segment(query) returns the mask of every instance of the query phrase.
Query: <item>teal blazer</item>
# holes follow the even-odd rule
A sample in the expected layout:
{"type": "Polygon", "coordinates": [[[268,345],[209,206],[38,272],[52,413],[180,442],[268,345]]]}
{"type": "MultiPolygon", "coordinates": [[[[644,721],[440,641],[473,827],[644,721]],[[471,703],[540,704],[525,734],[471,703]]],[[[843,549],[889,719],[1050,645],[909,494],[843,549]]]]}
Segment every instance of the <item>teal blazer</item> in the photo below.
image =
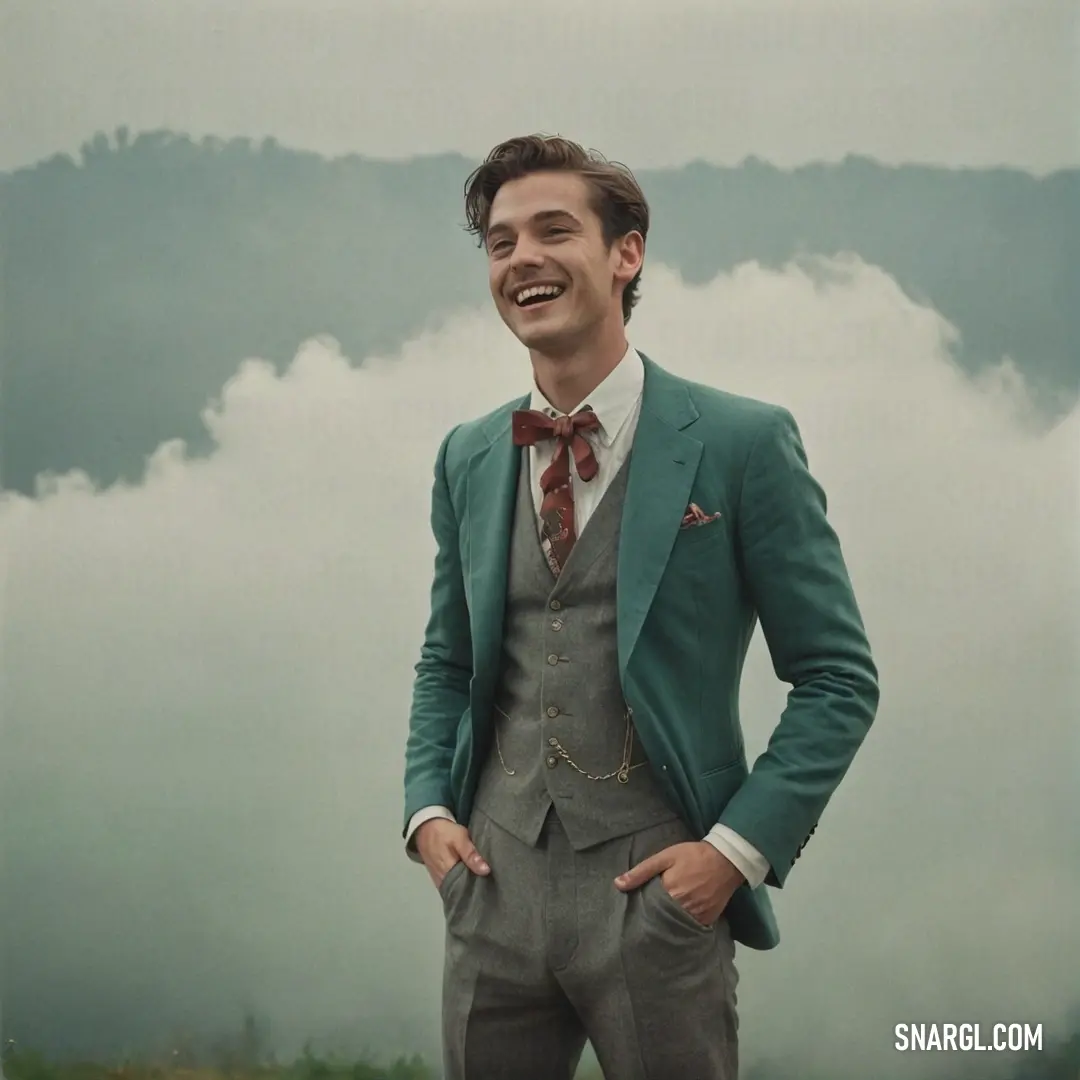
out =
{"type": "MultiPolygon", "coordinates": [[[[809,472],[798,426],[787,409],[677,378],[642,354],[645,372],[642,403],[629,466],[617,564],[617,646],[622,688],[644,750],[668,795],[698,838],[721,821],[754,845],[771,864],[764,886],[738,888],[725,911],[735,940],[755,949],[773,949],[780,937],[766,885],[781,888],[874,720],[879,698],[878,676],[836,534],[827,519],[825,493],[809,472]],[[767,748],[748,769],[739,715],[739,686],[746,651],[759,618],[777,677],[793,686],[767,748]],[[720,518],[708,525],[679,530],[690,502],[720,518]]],[[[437,545],[429,622],[416,671],[405,762],[405,823],[424,806],[445,805],[466,823],[492,736],[492,712],[500,661],[510,537],[521,451],[511,443],[511,412],[529,405],[529,395],[452,429],[438,448],[430,520],[437,545]]]]}

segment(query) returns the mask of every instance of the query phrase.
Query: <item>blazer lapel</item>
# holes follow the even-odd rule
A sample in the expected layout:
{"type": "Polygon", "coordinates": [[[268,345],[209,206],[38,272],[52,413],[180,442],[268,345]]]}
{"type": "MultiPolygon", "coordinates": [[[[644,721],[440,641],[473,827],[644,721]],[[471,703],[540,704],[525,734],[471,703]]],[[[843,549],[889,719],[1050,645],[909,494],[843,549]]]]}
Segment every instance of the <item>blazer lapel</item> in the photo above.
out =
{"type": "Polygon", "coordinates": [[[467,508],[468,562],[463,568],[470,611],[474,670],[477,682],[473,698],[482,702],[494,692],[494,677],[498,669],[505,607],[510,540],[522,449],[514,446],[511,434],[511,412],[528,406],[531,394],[494,416],[485,431],[490,443],[469,458],[467,469],[467,508]]]}
{"type": "Polygon", "coordinates": [[[618,658],[621,676],[625,679],[627,666],[676,540],[680,523],[687,507],[704,445],[684,432],[699,416],[684,382],[663,370],[638,350],[646,370],[641,408],[632,448],[627,487],[621,525],[617,575],[618,658]]]}

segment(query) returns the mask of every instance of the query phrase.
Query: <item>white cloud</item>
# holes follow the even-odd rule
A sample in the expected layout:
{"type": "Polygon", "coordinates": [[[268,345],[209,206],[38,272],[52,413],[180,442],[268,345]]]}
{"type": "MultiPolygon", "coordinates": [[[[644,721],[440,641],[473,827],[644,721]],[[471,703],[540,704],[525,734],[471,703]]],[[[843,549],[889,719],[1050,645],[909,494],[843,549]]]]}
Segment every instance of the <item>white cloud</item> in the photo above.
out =
{"type": "MultiPolygon", "coordinates": [[[[368,1035],[382,1047],[435,1041],[442,937],[438,902],[425,874],[400,852],[401,768],[412,672],[426,615],[433,545],[427,526],[433,455],[446,429],[528,389],[527,358],[492,312],[463,312],[436,331],[356,370],[330,340],[305,342],[286,374],[248,360],[205,416],[218,445],[208,460],[188,461],[180,444],[161,447],[141,484],[100,491],[70,475],[32,501],[8,493],[0,510],[0,542],[9,559],[5,635],[9,796],[17,824],[8,863],[25,871],[6,904],[16,929],[7,1013],[84,1009],[77,987],[100,979],[99,1001],[129,1001],[136,978],[161,981],[146,1015],[215,1016],[249,998],[275,1017],[277,1032],[300,1041],[330,1028],[368,1035]]],[[[935,312],[911,303],[886,274],[853,258],[770,271],[751,263],[702,287],[687,287],[665,266],[649,265],[630,340],[672,372],[789,406],[801,425],[813,470],[825,485],[883,677],[880,719],[777,903],[784,941],[774,954],[740,953],[744,1059],[788,1052],[836,1077],[864,1075],[891,1055],[891,1025],[906,1020],[1058,1020],[1075,985],[1080,876],[1073,843],[1077,612],[1079,608],[1077,456],[1080,413],[1041,439],[1013,421],[1018,399],[1007,374],[974,387],[947,361],[955,333],[935,312]]],[[[758,635],[748,665],[742,703],[751,752],[760,751],[785,697],[758,635]]]]}

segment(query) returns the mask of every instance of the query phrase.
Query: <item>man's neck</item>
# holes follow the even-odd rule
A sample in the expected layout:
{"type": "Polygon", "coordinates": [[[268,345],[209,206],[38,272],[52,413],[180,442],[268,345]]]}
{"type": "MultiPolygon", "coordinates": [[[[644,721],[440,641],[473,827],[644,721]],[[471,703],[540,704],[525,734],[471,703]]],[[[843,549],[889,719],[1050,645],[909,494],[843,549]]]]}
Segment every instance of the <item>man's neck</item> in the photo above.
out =
{"type": "Polygon", "coordinates": [[[594,348],[577,352],[567,357],[550,358],[535,352],[530,353],[536,386],[556,410],[567,414],[584,402],[618,365],[629,347],[624,334],[621,343],[617,341],[601,349],[594,348]]]}

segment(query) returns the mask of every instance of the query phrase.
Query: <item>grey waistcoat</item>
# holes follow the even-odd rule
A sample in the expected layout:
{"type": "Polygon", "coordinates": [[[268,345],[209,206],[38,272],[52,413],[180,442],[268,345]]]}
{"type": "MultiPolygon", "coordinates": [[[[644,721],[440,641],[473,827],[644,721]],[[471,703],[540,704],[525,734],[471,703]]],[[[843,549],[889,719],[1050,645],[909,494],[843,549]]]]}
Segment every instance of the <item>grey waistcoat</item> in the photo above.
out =
{"type": "Polygon", "coordinates": [[[560,576],[556,580],[543,555],[530,485],[529,457],[523,450],[510,548],[500,679],[496,688],[495,737],[479,781],[475,803],[488,817],[523,842],[534,846],[552,805],[576,851],[671,820],[679,815],[663,796],[635,734],[627,783],[620,783],[615,774],[601,781],[584,777],[560,754],[560,746],[578,767],[596,778],[617,773],[624,759],[628,718],[619,678],[616,624],[616,587],[619,531],[629,465],[628,457],[579,536],[560,576]]]}

